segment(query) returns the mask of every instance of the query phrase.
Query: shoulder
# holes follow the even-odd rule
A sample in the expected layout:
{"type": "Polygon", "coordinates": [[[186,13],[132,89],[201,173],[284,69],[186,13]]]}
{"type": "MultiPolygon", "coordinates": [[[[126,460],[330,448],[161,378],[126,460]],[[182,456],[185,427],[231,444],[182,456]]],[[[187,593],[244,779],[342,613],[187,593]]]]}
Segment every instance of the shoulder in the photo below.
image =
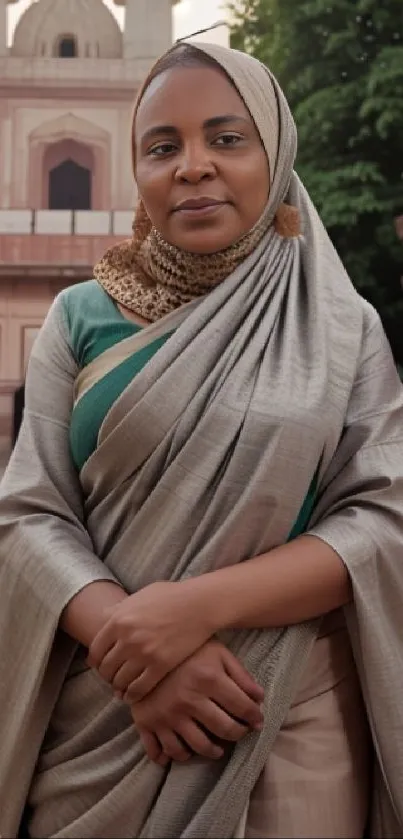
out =
{"type": "Polygon", "coordinates": [[[381,354],[386,358],[393,361],[393,357],[389,342],[380,316],[376,309],[362,297],[363,315],[362,348],[362,356],[367,357],[373,355],[379,356],[381,354]]]}
{"type": "Polygon", "coordinates": [[[70,287],[61,292],[57,301],[61,309],[68,340],[75,358],[80,366],[85,364],[87,353],[102,333],[116,317],[113,304],[107,293],[103,289],[96,280],[91,280],[70,287]]]}
{"type": "Polygon", "coordinates": [[[90,311],[96,310],[105,305],[105,299],[107,296],[97,281],[94,279],[88,281],[76,284],[65,289],[58,295],[57,301],[65,316],[68,325],[74,322],[75,319],[84,316],[90,311]]]}
{"type": "Polygon", "coordinates": [[[359,396],[360,404],[359,413],[370,409],[372,404],[374,411],[385,412],[402,403],[402,385],[395,360],[379,314],[371,304],[363,299],[363,328],[361,338],[361,348],[352,397],[356,402],[359,396]]]}

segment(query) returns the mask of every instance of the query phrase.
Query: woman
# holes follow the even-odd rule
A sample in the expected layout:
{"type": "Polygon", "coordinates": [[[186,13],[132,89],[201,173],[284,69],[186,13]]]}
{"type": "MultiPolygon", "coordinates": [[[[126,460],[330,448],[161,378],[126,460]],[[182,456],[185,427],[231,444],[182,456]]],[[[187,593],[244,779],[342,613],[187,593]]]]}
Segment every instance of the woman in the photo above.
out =
{"type": "Polygon", "coordinates": [[[158,61],[139,96],[133,122],[133,161],[140,199],[132,240],[108,252],[95,269],[95,280],[60,294],[36,342],[29,365],[24,423],[2,487],[0,508],[2,653],[0,833],[14,837],[26,803],[26,824],[30,837],[362,836],[369,818],[371,836],[397,837],[403,829],[403,757],[399,697],[403,688],[400,621],[403,585],[400,560],[403,531],[403,395],[378,315],[354,290],[293,167],[296,149],[295,127],[282,92],[267,69],[250,57],[214,45],[182,45],[158,61]],[[375,754],[372,767],[366,717],[370,723],[375,754]]]}

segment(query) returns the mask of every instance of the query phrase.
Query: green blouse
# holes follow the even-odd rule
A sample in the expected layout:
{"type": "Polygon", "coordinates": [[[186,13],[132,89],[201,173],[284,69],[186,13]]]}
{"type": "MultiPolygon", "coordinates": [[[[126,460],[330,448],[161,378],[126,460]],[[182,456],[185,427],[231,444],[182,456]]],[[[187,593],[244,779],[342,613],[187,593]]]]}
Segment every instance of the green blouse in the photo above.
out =
{"type": "MultiPolygon", "coordinates": [[[[70,347],[79,367],[83,369],[106,350],[123,340],[140,331],[141,327],[126,319],[96,280],[87,282],[71,287],[64,292],[62,297],[70,347]]],[[[122,362],[119,366],[107,374],[84,394],[72,411],[70,427],[70,444],[73,460],[79,472],[96,448],[99,431],[108,411],[137,374],[163,345],[170,335],[164,335],[122,362]]]]}

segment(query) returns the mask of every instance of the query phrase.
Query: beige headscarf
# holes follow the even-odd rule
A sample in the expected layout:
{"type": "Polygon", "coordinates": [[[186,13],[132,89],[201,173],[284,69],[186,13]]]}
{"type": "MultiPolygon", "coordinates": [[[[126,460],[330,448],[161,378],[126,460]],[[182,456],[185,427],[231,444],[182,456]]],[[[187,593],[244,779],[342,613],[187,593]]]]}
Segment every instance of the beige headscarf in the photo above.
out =
{"type": "MultiPolygon", "coordinates": [[[[269,227],[274,224],[277,232],[284,236],[296,236],[300,231],[298,210],[284,202],[291,177],[297,144],[296,128],[286,100],[276,80],[266,68],[254,59],[236,51],[212,45],[192,43],[192,47],[204,52],[216,61],[235,84],[241,96],[249,65],[261,75],[261,89],[256,90],[254,100],[246,103],[260,134],[267,156],[271,175],[270,196],[266,209],[252,230],[231,246],[215,254],[194,254],[181,250],[165,241],[151,223],[143,203],[140,198],[133,224],[133,238],[109,249],[94,269],[94,276],[113,299],[149,321],[155,321],[182,305],[207,293],[225,279],[254,250],[269,227]],[[267,76],[272,84],[267,85],[267,76]],[[271,95],[267,97],[268,88],[271,95]]],[[[141,89],[134,109],[132,131],[140,101],[154,74],[153,68],[141,89]]],[[[171,52],[181,48],[181,44],[172,48],[171,52]]],[[[135,176],[135,160],[133,154],[133,170],[135,176]]]]}

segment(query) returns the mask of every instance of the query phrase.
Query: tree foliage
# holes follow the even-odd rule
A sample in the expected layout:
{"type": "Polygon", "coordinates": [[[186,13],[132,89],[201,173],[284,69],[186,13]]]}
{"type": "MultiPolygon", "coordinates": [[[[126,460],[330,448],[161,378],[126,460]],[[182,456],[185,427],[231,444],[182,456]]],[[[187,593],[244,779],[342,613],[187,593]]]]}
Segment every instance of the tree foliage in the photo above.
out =
{"type": "Polygon", "coordinates": [[[403,295],[401,284],[403,248],[396,234],[394,218],[403,213],[403,0],[316,0],[238,0],[232,3],[232,46],[251,52],[271,68],[279,80],[287,96],[298,127],[299,149],[296,168],[310,193],[355,285],[376,306],[382,317],[397,358],[403,363],[403,339],[402,335],[403,295]]]}

